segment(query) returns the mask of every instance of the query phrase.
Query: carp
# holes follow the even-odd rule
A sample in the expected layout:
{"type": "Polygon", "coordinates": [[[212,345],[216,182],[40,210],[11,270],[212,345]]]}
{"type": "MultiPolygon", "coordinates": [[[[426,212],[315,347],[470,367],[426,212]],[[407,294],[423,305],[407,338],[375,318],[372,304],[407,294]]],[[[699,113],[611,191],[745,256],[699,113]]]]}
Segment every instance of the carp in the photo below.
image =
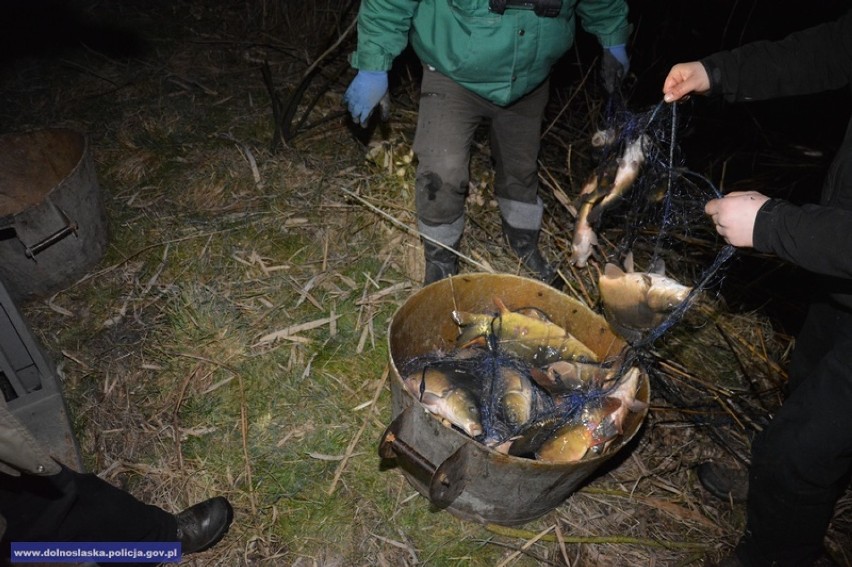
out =
{"type": "Polygon", "coordinates": [[[634,272],[632,253],[628,253],[624,263],[625,271],[612,263],[607,263],[598,283],[603,312],[612,329],[628,342],[636,342],[647,332],[661,325],[673,311],[686,300],[693,289],[665,276],[665,265],[661,260],[651,272],[634,272]]]}
{"type": "Polygon", "coordinates": [[[480,418],[480,412],[475,394],[476,378],[464,372],[453,369],[447,369],[436,366],[424,366],[426,367],[407,374],[403,380],[407,389],[427,410],[459,428],[471,437],[476,437],[484,433],[480,418]]]}
{"type": "Polygon", "coordinates": [[[585,267],[593,246],[598,246],[598,239],[589,219],[592,210],[597,202],[606,192],[599,187],[599,176],[596,172],[588,180],[581,191],[580,196],[581,204],[577,214],[572,242],[572,254],[570,262],[577,267],[585,267]]]}
{"type": "Polygon", "coordinates": [[[580,391],[586,391],[591,388],[598,387],[605,382],[610,379],[615,370],[606,367],[599,364],[576,361],[559,360],[538,368],[531,369],[531,377],[537,384],[553,395],[558,395],[580,391]]]}
{"type": "Polygon", "coordinates": [[[523,373],[517,369],[507,366],[501,366],[497,372],[497,377],[500,382],[501,397],[500,404],[504,420],[509,427],[516,428],[527,423],[534,417],[536,396],[532,381],[523,373]]]}
{"type": "Polygon", "coordinates": [[[583,407],[578,416],[556,430],[535,452],[536,458],[543,461],[554,463],[570,463],[579,461],[589,455],[601,455],[614,439],[623,433],[623,425],[629,411],[638,412],[645,408],[646,404],[636,400],[639,383],[640,370],[632,366],[616,383],[611,391],[604,396],[588,403],[583,407]]]}
{"type": "Polygon", "coordinates": [[[640,370],[636,367],[630,367],[617,382],[616,386],[607,394],[610,398],[619,400],[621,403],[620,407],[607,416],[604,427],[608,429],[614,429],[618,434],[622,434],[624,422],[628,412],[638,412],[644,409],[648,406],[643,402],[636,400],[639,384],[640,370]]]}
{"type": "Polygon", "coordinates": [[[594,448],[602,445],[613,438],[617,433],[613,430],[602,427],[606,417],[615,411],[621,406],[621,402],[613,398],[605,397],[588,404],[581,409],[577,417],[557,429],[538,449],[535,453],[536,459],[553,463],[571,463],[581,460],[594,448]]]}
{"type": "Polygon", "coordinates": [[[453,319],[462,329],[457,341],[462,347],[484,341],[489,344],[491,339],[498,348],[527,362],[537,365],[543,365],[561,359],[597,362],[597,355],[574,336],[539,313],[534,314],[526,310],[510,311],[500,299],[495,297],[494,302],[498,310],[497,316],[454,310],[452,314],[453,319]]]}
{"type": "Polygon", "coordinates": [[[592,227],[600,218],[603,211],[625,196],[637,179],[641,168],[645,161],[645,149],[651,141],[644,133],[626,145],[624,150],[618,161],[611,184],[607,182],[611,175],[593,173],[580,193],[581,206],[578,211],[572,243],[572,254],[570,262],[577,267],[585,267],[592,252],[592,246],[597,245],[597,236],[592,227]]]}

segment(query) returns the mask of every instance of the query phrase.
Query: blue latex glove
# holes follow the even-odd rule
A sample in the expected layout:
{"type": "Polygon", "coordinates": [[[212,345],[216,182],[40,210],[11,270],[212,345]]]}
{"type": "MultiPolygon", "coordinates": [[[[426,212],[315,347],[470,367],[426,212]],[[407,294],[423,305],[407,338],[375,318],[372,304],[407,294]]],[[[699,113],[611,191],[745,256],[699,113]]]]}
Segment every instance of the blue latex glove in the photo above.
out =
{"type": "Polygon", "coordinates": [[[602,62],[602,66],[601,70],[605,89],[609,93],[613,93],[618,85],[621,83],[629,70],[630,64],[625,45],[620,43],[619,45],[604,48],[602,62]]]}
{"type": "Polygon", "coordinates": [[[348,109],[354,120],[366,127],[371,112],[388,92],[388,75],[386,71],[371,71],[359,70],[347,89],[343,97],[348,109]]]}

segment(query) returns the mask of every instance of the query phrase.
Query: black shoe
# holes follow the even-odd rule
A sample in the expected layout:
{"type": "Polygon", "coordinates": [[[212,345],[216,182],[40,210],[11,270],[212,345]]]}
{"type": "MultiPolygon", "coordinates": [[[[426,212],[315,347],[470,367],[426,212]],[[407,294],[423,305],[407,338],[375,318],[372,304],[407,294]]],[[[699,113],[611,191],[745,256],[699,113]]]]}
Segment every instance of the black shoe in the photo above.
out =
{"type": "Polygon", "coordinates": [[[207,549],[218,543],[227,532],[233,518],[233,510],[228,500],[223,497],[215,497],[194,505],[176,515],[178,539],[181,543],[182,554],[189,554],[199,552],[207,549]]]}
{"type": "Polygon", "coordinates": [[[516,253],[526,267],[541,281],[550,284],[556,281],[556,271],[544,258],[538,248],[539,230],[527,230],[514,228],[503,219],[502,223],[504,236],[511,249],[516,253]]]}
{"type": "MultiPolygon", "coordinates": [[[[425,261],[425,268],[424,285],[458,274],[458,256],[452,251],[424,239],[423,241],[425,261]]],[[[452,248],[457,248],[458,244],[452,248]]]]}
{"type": "Polygon", "coordinates": [[[746,501],[748,490],[748,472],[744,470],[725,467],[709,461],[701,464],[696,469],[699,481],[705,489],[715,497],[725,501],[742,502],[746,501]]]}

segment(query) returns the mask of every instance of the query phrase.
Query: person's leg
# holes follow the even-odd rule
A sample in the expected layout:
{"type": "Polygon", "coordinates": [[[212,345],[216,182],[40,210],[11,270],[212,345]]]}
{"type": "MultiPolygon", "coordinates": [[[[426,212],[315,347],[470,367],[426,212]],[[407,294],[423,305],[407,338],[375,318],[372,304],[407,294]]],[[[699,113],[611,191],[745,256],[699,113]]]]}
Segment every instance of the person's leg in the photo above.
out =
{"type": "Polygon", "coordinates": [[[0,488],[0,513],[9,521],[5,539],[21,541],[177,541],[177,526],[175,517],[160,508],[142,503],[130,494],[91,474],[82,474],[65,467],[59,474],[45,477],[29,475],[17,477],[4,476],[0,488]]]}
{"type": "Polygon", "coordinates": [[[852,469],[852,327],[852,314],[823,303],[811,306],[806,323],[799,335],[791,367],[791,393],[767,428],[758,435],[753,443],[749,482],[746,532],[737,549],[737,554],[746,565],[808,565],[822,553],[824,537],[836,504],[849,482],[852,469]]]}
{"type": "Polygon", "coordinates": [[[482,119],[481,107],[485,101],[438,72],[425,68],[422,82],[418,120],[413,149],[418,159],[416,179],[416,208],[419,230],[424,236],[426,267],[425,284],[457,273],[458,260],[455,254],[431,242],[436,241],[447,247],[457,249],[464,227],[464,209],[469,180],[470,145],[476,129],[482,119]]]}
{"type": "Polygon", "coordinates": [[[85,474],[63,467],[59,474],[50,476],[23,475],[19,477],[4,475],[0,479],[0,514],[6,521],[6,529],[3,535],[3,552],[7,558],[13,541],[111,542],[180,542],[182,553],[187,554],[204,550],[218,542],[228,530],[233,517],[233,511],[226,499],[219,497],[208,499],[174,515],[156,506],[143,503],[127,492],[112,485],[93,474],[85,474]]]}
{"type": "Polygon", "coordinates": [[[547,81],[535,90],[507,108],[496,108],[491,118],[490,138],[495,170],[495,192],[501,211],[504,236],[512,249],[538,278],[549,281],[555,273],[541,255],[538,248],[538,241],[542,222],[543,206],[538,194],[538,156],[540,147],[541,127],[545,108],[549,94],[549,85],[547,81]]]}
{"type": "Polygon", "coordinates": [[[9,557],[11,542],[39,541],[86,542],[173,542],[179,540],[176,517],[155,506],[144,504],[128,493],[91,474],[82,474],[63,466],[61,473],[50,476],[39,476],[24,474],[19,477],[3,475],[0,481],[0,512],[8,524],[2,540],[4,556],[9,557]]]}

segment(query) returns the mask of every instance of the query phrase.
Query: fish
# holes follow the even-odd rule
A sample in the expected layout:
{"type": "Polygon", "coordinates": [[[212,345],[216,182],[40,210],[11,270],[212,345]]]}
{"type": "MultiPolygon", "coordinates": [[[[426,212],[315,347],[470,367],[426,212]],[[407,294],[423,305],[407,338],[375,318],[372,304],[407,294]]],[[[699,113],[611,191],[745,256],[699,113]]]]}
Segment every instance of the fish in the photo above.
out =
{"type": "Polygon", "coordinates": [[[587,181],[580,193],[581,204],[577,214],[572,241],[572,255],[569,262],[578,267],[585,267],[592,251],[592,247],[598,246],[597,236],[589,220],[589,216],[595,204],[605,192],[599,188],[599,175],[595,172],[587,181]]]}
{"type": "Polygon", "coordinates": [[[566,419],[561,415],[554,413],[529,423],[526,427],[520,429],[517,434],[492,447],[497,452],[513,456],[529,458],[535,458],[535,452],[553,433],[557,429],[566,423],[566,419]]]}
{"type": "Polygon", "coordinates": [[[456,343],[462,346],[485,342],[487,345],[492,338],[498,348],[534,365],[541,365],[563,359],[597,362],[597,355],[577,338],[539,312],[531,311],[527,309],[512,311],[496,296],[493,300],[498,310],[496,315],[454,310],[452,314],[453,319],[462,329],[456,343]]]}
{"type": "Polygon", "coordinates": [[[608,392],[607,396],[613,399],[619,400],[621,403],[620,407],[607,416],[603,425],[608,430],[613,430],[622,435],[624,430],[623,426],[628,412],[639,412],[646,408],[647,404],[636,399],[639,386],[640,370],[634,366],[627,370],[617,382],[613,389],[608,392]]]}
{"type": "Polygon", "coordinates": [[[596,447],[601,446],[616,436],[615,430],[601,427],[607,417],[621,407],[621,401],[610,397],[604,397],[586,404],[580,411],[578,415],[554,431],[535,452],[535,459],[552,463],[573,463],[581,460],[596,447]]]}
{"type": "Polygon", "coordinates": [[[572,255],[570,259],[571,264],[577,267],[585,267],[592,252],[592,247],[598,245],[598,239],[593,227],[599,220],[604,211],[626,195],[638,177],[641,168],[645,161],[645,149],[651,141],[644,133],[626,145],[622,154],[614,164],[606,164],[601,173],[596,172],[592,174],[580,193],[581,204],[578,210],[572,241],[572,255]],[[614,174],[607,172],[616,166],[614,174]]]}
{"type": "Polygon", "coordinates": [[[595,206],[589,214],[589,223],[596,223],[602,212],[618,200],[624,197],[637,179],[641,168],[645,161],[645,148],[650,142],[648,135],[641,135],[626,146],[622,155],[619,159],[611,189],[606,194],[595,206]]]}
{"type": "Polygon", "coordinates": [[[694,288],[682,284],[666,276],[664,262],[660,261],[651,272],[634,272],[632,253],[628,253],[623,270],[613,263],[607,263],[599,279],[598,286],[604,315],[613,331],[630,343],[634,343],[643,337],[645,333],[654,329],[664,322],[673,311],[687,299],[694,288]]]}
{"type": "Polygon", "coordinates": [[[613,380],[613,386],[606,391],[606,395],[585,405],[578,416],[556,430],[535,452],[535,457],[540,460],[555,463],[567,463],[579,461],[589,456],[603,454],[619,436],[624,434],[624,422],[629,412],[640,412],[648,405],[636,399],[639,386],[640,370],[634,366],[625,371],[618,380],[613,380]]]}
{"type": "Polygon", "coordinates": [[[406,375],[403,381],[408,391],[430,412],[444,419],[457,427],[473,438],[480,436],[483,432],[480,416],[480,411],[475,393],[477,383],[476,378],[465,372],[445,367],[447,365],[428,365],[406,375]]]}
{"type": "Polygon", "coordinates": [[[498,340],[523,337],[533,341],[553,337],[564,337],[566,333],[565,329],[553,323],[541,314],[532,315],[529,310],[511,311],[499,297],[494,297],[493,301],[497,309],[497,315],[454,310],[451,314],[455,322],[463,329],[458,341],[464,344],[480,336],[498,335],[498,340]]]}
{"type": "Polygon", "coordinates": [[[536,396],[532,381],[520,370],[507,366],[500,366],[497,371],[497,378],[500,382],[500,405],[505,423],[511,427],[515,428],[525,425],[534,417],[536,396]]]}
{"type": "Polygon", "coordinates": [[[531,370],[531,377],[537,384],[553,395],[558,395],[581,391],[587,391],[594,387],[599,387],[611,377],[616,370],[594,363],[564,360],[558,360],[539,368],[534,366],[531,370]]]}

